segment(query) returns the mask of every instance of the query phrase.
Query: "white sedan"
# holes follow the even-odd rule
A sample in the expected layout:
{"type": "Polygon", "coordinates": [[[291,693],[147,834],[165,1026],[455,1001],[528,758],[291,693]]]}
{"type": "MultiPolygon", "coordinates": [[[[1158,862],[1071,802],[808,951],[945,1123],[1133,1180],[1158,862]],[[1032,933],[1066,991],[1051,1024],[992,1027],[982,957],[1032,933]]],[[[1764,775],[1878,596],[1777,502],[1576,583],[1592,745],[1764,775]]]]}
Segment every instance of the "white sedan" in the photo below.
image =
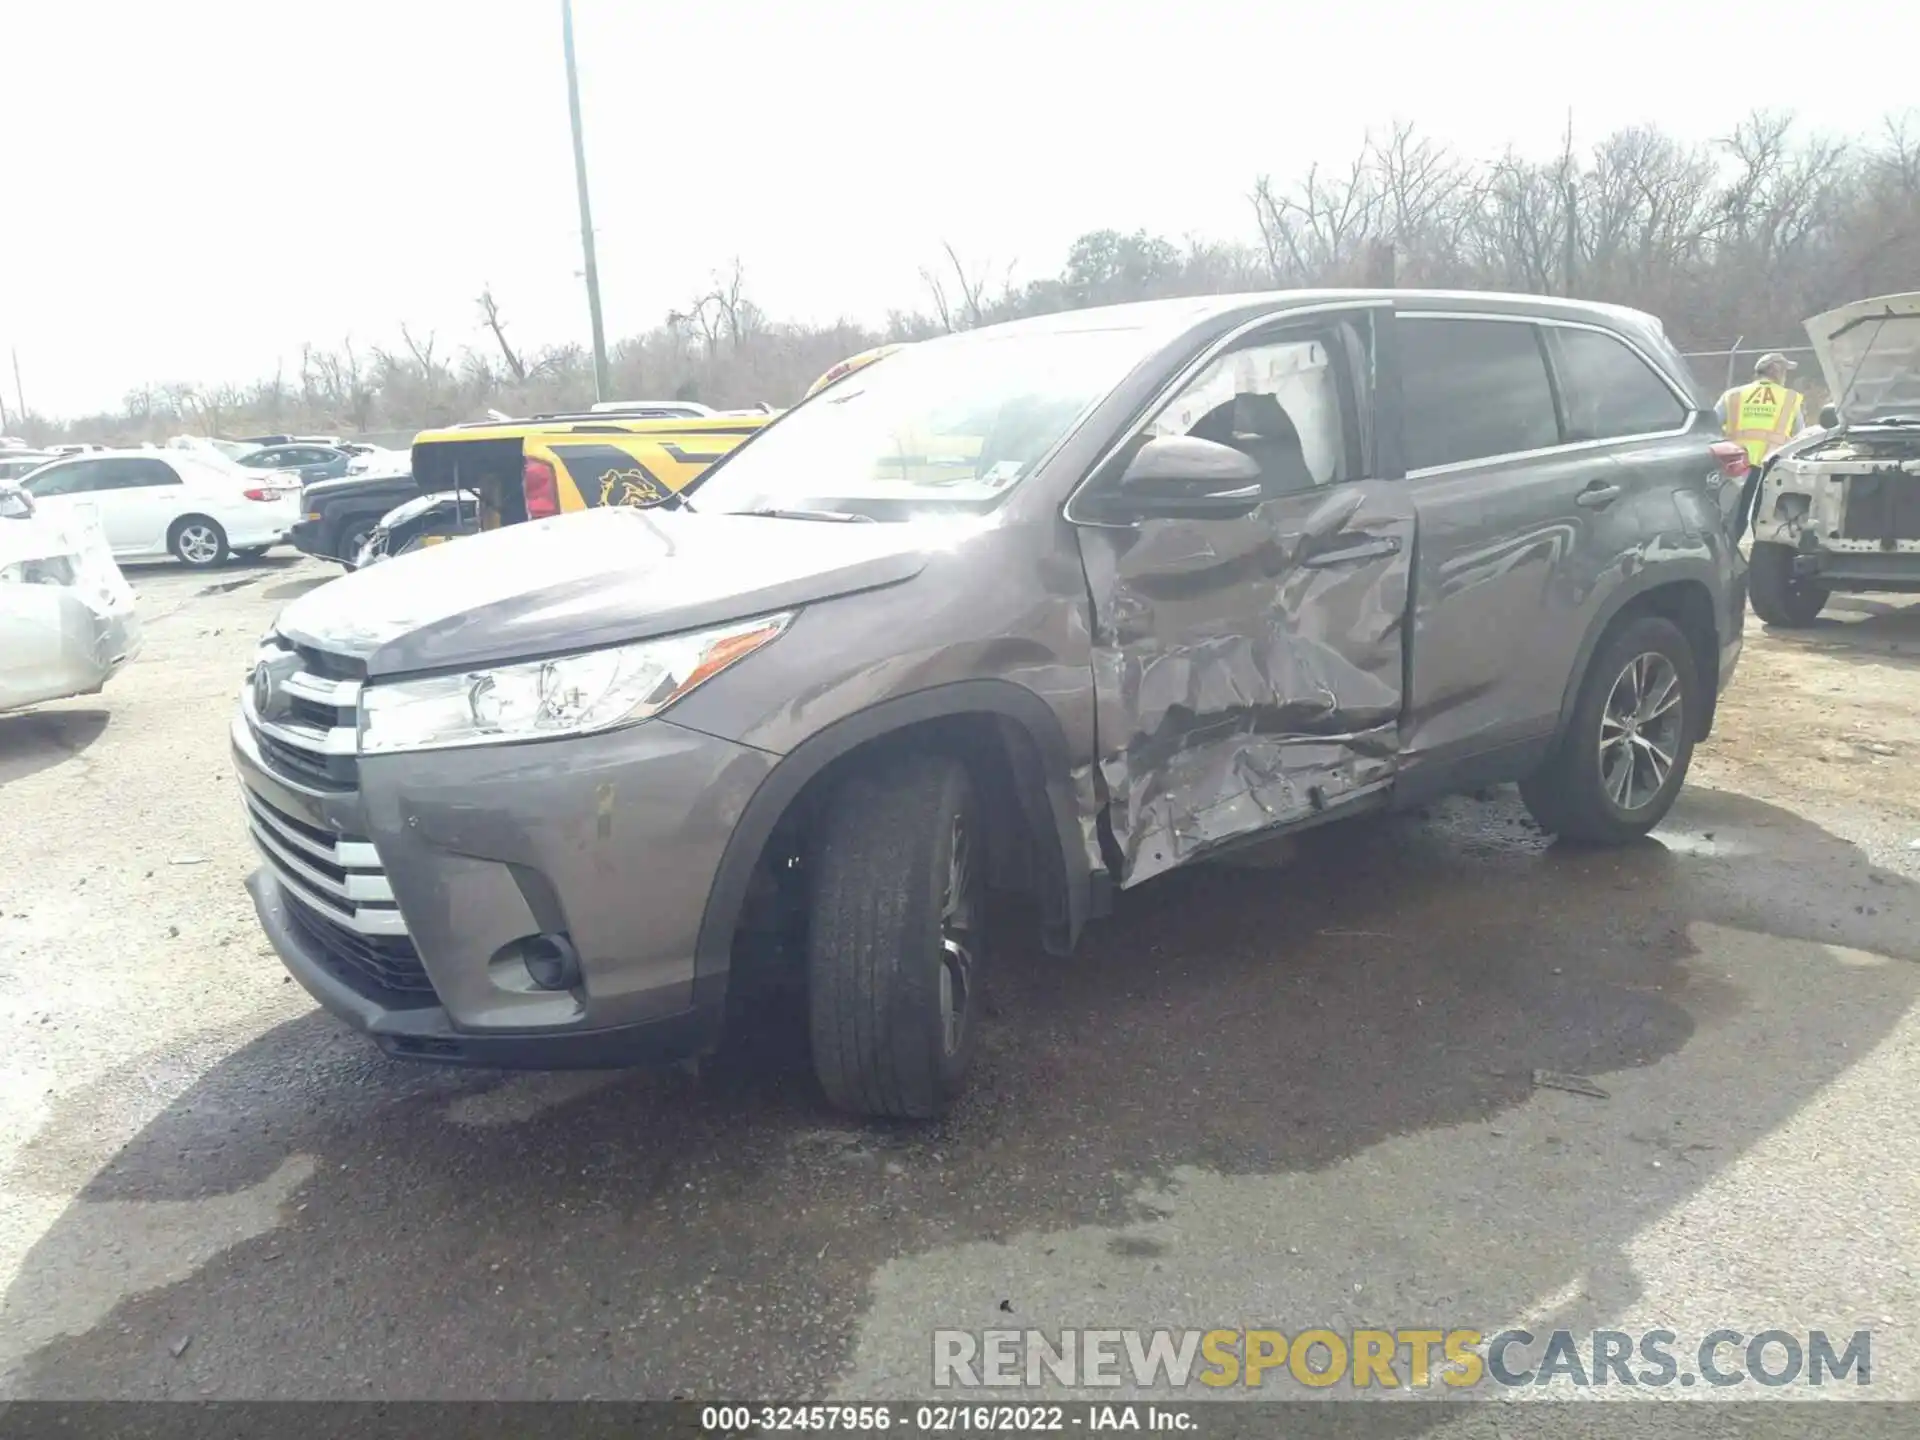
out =
{"type": "Polygon", "coordinates": [[[285,540],[300,515],[300,482],[296,475],[244,469],[213,453],[173,449],[86,454],[44,466],[18,483],[48,515],[96,516],[116,561],[169,557],[196,568],[219,566],[230,554],[255,555],[285,540]]]}

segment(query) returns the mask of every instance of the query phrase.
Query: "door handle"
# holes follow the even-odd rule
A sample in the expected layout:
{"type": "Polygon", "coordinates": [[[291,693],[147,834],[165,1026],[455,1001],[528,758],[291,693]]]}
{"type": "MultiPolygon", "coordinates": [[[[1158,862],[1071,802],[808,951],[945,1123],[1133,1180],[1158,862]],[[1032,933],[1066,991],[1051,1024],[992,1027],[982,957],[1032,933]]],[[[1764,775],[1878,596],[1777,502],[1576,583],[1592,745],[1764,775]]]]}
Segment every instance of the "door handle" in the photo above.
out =
{"type": "Polygon", "coordinates": [[[1307,568],[1324,568],[1382,558],[1399,553],[1402,545],[1398,537],[1388,535],[1345,549],[1319,553],[1308,557],[1300,563],[1307,568]]]}
{"type": "Polygon", "coordinates": [[[1577,505],[1587,508],[1605,508],[1622,494],[1621,486],[1599,482],[1594,482],[1575,496],[1577,505]]]}

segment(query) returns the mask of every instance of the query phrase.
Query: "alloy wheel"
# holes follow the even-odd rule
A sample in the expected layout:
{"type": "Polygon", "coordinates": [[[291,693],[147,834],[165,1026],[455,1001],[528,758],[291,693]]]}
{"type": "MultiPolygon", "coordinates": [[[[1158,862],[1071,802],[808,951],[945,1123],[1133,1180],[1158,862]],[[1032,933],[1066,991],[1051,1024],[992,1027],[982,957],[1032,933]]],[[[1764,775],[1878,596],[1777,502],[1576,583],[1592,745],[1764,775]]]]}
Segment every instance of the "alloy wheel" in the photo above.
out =
{"type": "Polygon", "coordinates": [[[194,523],[183,527],[179,534],[177,548],[181,558],[193,565],[205,565],[213,563],[219,557],[220,543],[218,535],[206,524],[194,523]]]}
{"type": "Polygon", "coordinates": [[[1664,654],[1652,650],[1635,656],[1619,673],[1602,709],[1598,748],[1602,786],[1610,802],[1622,813],[1633,813],[1650,805],[1663,789],[1678,758],[1683,734],[1684,708],[1680,678],[1672,661],[1664,654]]]}

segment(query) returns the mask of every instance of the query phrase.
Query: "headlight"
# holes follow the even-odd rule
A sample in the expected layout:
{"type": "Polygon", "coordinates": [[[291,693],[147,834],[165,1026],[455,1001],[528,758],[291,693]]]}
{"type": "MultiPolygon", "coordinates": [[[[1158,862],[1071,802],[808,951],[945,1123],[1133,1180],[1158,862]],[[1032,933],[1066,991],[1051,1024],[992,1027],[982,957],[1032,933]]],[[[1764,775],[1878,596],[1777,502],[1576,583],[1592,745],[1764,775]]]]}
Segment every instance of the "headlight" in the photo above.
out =
{"type": "Polygon", "coordinates": [[[783,633],[795,611],[722,627],[548,660],[367,687],[363,695],[358,749],[364,754],[502,743],[607,730],[656,715],[705,681],[783,633]]]}

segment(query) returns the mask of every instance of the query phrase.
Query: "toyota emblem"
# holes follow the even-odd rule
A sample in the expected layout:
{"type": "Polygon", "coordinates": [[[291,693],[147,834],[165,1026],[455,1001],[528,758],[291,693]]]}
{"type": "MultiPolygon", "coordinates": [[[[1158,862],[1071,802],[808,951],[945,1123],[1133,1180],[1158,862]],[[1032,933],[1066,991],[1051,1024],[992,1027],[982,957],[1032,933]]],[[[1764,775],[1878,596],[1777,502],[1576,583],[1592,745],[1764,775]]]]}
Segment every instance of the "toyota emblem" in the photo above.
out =
{"type": "Polygon", "coordinates": [[[252,693],[255,710],[259,714],[266,715],[274,698],[276,687],[275,676],[269,662],[261,661],[256,665],[252,679],[252,693]]]}

